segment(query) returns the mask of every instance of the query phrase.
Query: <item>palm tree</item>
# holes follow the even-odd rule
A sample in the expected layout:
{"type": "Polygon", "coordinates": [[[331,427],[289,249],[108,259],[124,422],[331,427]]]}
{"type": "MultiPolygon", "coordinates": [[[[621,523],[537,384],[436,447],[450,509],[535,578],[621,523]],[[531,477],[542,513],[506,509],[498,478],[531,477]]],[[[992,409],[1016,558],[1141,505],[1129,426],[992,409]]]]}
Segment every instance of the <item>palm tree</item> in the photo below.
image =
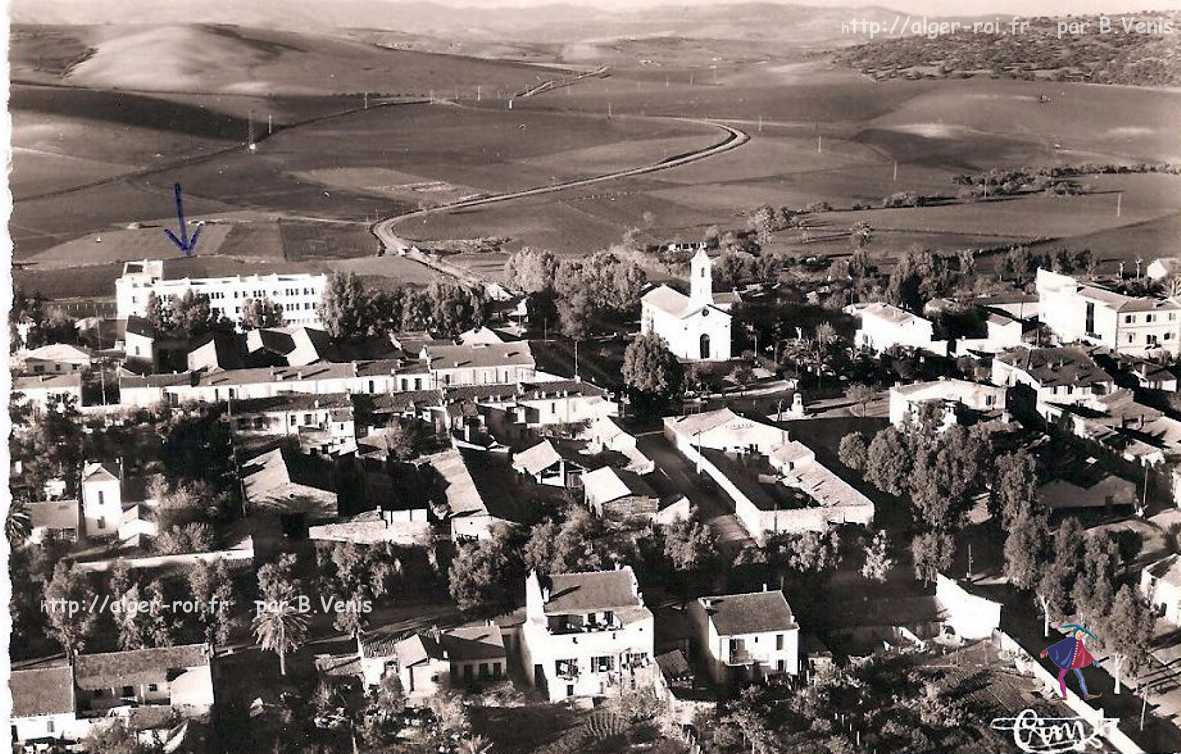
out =
{"type": "Polygon", "coordinates": [[[268,601],[256,615],[253,621],[253,628],[259,645],[265,650],[275,651],[279,658],[281,675],[285,675],[285,660],[287,653],[294,650],[306,640],[308,633],[308,617],[298,609],[293,599],[288,598],[280,601],[268,601]]]}
{"type": "Polygon", "coordinates": [[[459,750],[460,754],[489,754],[493,749],[493,743],[483,736],[478,734],[471,738],[464,740],[460,745],[459,750]]]}
{"type": "Polygon", "coordinates": [[[15,545],[24,541],[30,534],[32,529],[31,522],[31,516],[27,501],[13,496],[10,501],[10,505],[6,519],[6,535],[10,543],[15,545]]]}

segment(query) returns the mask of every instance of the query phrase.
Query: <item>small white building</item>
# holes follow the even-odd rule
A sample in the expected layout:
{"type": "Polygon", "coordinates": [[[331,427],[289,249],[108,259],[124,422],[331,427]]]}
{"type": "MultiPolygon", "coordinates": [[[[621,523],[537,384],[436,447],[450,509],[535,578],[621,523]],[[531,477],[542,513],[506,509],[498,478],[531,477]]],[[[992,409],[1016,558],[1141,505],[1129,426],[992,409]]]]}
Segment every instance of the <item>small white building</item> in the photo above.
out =
{"type": "Polygon", "coordinates": [[[117,538],[122,541],[138,536],[154,536],[156,529],[155,524],[146,515],[156,502],[149,499],[142,478],[123,479],[113,468],[99,462],[84,463],[81,486],[82,533],[89,539],[104,539],[117,538]]]}
{"type": "Polygon", "coordinates": [[[10,724],[14,750],[20,745],[31,747],[57,745],[82,739],[89,730],[89,721],[79,720],[77,715],[73,671],[69,664],[58,666],[11,671],[9,683],[12,705],[10,724]]]}
{"type": "Polygon", "coordinates": [[[1141,593],[1153,606],[1157,615],[1176,625],[1181,626],[1181,555],[1171,554],[1149,565],[1142,571],[1139,585],[1141,593]]]}
{"type": "Polygon", "coordinates": [[[285,324],[321,326],[319,308],[327,283],[327,275],[301,273],[170,279],[166,278],[163,260],[126,261],[122,276],[116,280],[116,318],[146,317],[150,295],[154,295],[166,302],[177,300],[189,292],[208,298],[212,312],[236,323],[241,323],[243,310],[248,300],[268,299],[282,307],[285,324]]]}
{"type": "Polygon", "coordinates": [[[19,376],[13,378],[11,400],[18,405],[31,405],[36,411],[44,411],[68,399],[72,399],[77,407],[82,407],[82,375],[76,372],[71,374],[19,376]]]}
{"type": "Polygon", "coordinates": [[[973,593],[970,585],[937,573],[936,584],[936,601],[944,614],[946,623],[961,638],[969,641],[990,638],[994,630],[1000,627],[1002,603],[979,594],[973,593]]]}
{"type": "Polygon", "coordinates": [[[680,359],[691,361],[724,361],[731,358],[731,338],[732,316],[724,305],[716,303],[712,288],[712,261],[703,247],[691,259],[690,296],[686,296],[665,284],[648,291],[641,299],[641,330],[643,334],[655,333],[665,340],[670,351],[680,359]]]}
{"type": "Polygon", "coordinates": [[[78,540],[80,521],[78,500],[71,499],[33,502],[28,504],[30,523],[29,541],[35,544],[41,544],[49,540],[72,542],[78,540]]]}
{"type": "Polygon", "coordinates": [[[507,678],[508,664],[501,627],[492,621],[485,624],[415,633],[395,642],[384,630],[362,635],[360,642],[360,663],[363,681],[370,686],[377,686],[387,673],[397,673],[404,694],[411,705],[416,706],[427,703],[431,697],[445,689],[460,690],[478,688],[481,684],[494,683],[507,678]]]}
{"type": "Polygon", "coordinates": [[[982,384],[960,379],[945,379],[933,381],[893,386],[889,392],[889,414],[891,423],[898,426],[907,421],[907,417],[916,414],[919,407],[924,404],[934,402],[943,404],[950,415],[951,423],[955,423],[960,412],[964,409],[983,414],[1006,411],[1006,387],[982,384]]]}
{"type": "Polygon", "coordinates": [[[655,680],[653,615],[644,604],[633,570],[627,566],[616,570],[559,574],[543,577],[531,572],[526,581],[526,618],[521,630],[523,663],[528,680],[553,702],[579,697],[599,697],[650,686],[655,680]]]}
{"type": "Polygon", "coordinates": [[[77,372],[83,372],[91,368],[92,360],[89,352],[73,345],[58,343],[54,343],[25,352],[20,359],[23,363],[25,372],[32,375],[51,374],[69,374],[77,372]]]}
{"type": "Polygon", "coordinates": [[[947,355],[948,347],[947,341],[935,341],[934,336],[934,324],[929,320],[887,303],[876,302],[864,306],[856,305],[847,309],[852,315],[860,317],[861,325],[855,334],[855,346],[880,353],[895,347],[910,347],[943,356],[947,355]]]}
{"type": "Polygon", "coordinates": [[[1155,281],[1164,281],[1174,277],[1181,273],[1181,257],[1162,257],[1155,260],[1148,265],[1146,269],[1146,275],[1151,279],[1155,281]]]}
{"type": "Polygon", "coordinates": [[[726,687],[760,681],[777,674],[797,675],[799,668],[799,627],[781,590],[700,597],[689,605],[689,618],[693,627],[693,645],[698,656],[705,665],[714,683],[726,687]]]}
{"type": "Polygon", "coordinates": [[[79,655],[75,661],[75,680],[78,690],[78,709],[93,714],[118,708],[131,707],[141,710],[146,707],[168,707],[183,716],[199,716],[209,713],[215,700],[210,665],[210,649],[205,643],[106,653],[79,655]]]}

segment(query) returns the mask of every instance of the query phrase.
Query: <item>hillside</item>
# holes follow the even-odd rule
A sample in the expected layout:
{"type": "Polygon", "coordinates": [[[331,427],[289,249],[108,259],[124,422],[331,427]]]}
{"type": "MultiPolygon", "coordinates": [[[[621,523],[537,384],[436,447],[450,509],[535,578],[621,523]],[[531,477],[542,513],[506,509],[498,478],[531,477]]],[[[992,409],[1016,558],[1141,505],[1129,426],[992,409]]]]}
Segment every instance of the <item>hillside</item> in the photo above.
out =
{"type": "Polygon", "coordinates": [[[856,6],[823,8],[772,2],[659,4],[630,8],[611,8],[588,4],[555,4],[525,7],[497,6],[495,2],[462,6],[436,2],[396,2],[392,0],[334,0],[329,4],[316,0],[210,0],[197,4],[181,4],[164,0],[111,0],[98,5],[82,0],[15,0],[11,11],[14,24],[143,24],[145,19],[160,25],[229,24],[260,28],[323,32],[338,30],[384,30],[411,35],[427,35],[451,42],[558,44],[635,37],[668,36],[711,39],[760,39],[808,45],[838,45],[856,41],[859,37],[841,28],[853,16],[887,24],[897,14],[885,8],[856,6]]]}
{"type": "Polygon", "coordinates": [[[877,79],[902,78],[958,78],[977,75],[1032,80],[1074,81],[1145,86],[1181,86],[1181,12],[1129,15],[1143,26],[1124,29],[1123,18],[1112,18],[1112,28],[1105,33],[1098,32],[1098,17],[1072,17],[1073,23],[1089,23],[1087,33],[1058,35],[1058,19],[1032,19],[1031,26],[1019,34],[1010,34],[1008,24],[1001,23],[1001,34],[962,32],[934,37],[915,36],[878,40],[838,51],[835,59],[877,79]]]}
{"type": "Polygon", "coordinates": [[[138,26],[18,26],[13,29],[12,63],[14,80],[92,88],[161,92],[275,95],[323,95],[366,92],[393,95],[425,95],[459,88],[513,89],[534,81],[541,70],[526,65],[386,48],[332,36],[231,26],[191,25],[138,26]]]}

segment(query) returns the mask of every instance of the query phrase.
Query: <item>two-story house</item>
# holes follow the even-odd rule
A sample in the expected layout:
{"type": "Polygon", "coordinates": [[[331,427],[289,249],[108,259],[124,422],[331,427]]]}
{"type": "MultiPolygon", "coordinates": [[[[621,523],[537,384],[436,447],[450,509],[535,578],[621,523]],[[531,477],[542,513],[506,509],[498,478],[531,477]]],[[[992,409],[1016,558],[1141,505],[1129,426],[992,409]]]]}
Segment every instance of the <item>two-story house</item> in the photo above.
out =
{"type": "Polygon", "coordinates": [[[1107,347],[1120,354],[1140,355],[1153,351],[1165,351],[1175,356],[1181,353],[1181,303],[1174,299],[1143,296],[1129,296],[1099,285],[1079,282],[1074,277],[1039,268],[1036,283],[1042,321],[1064,342],[1082,341],[1107,347]]]}
{"type": "Polygon", "coordinates": [[[574,697],[600,697],[617,690],[628,690],[649,685],[654,681],[654,621],[652,613],[645,607],[634,573],[629,566],[610,571],[557,574],[545,578],[532,571],[526,581],[526,616],[521,632],[524,669],[530,682],[555,702],[574,697]]]}
{"type": "Polygon", "coordinates": [[[144,536],[150,537],[156,535],[156,526],[148,513],[155,503],[148,495],[145,480],[141,477],[124,477],[118,466],[92,461],[84,464],[81,486],[81,509],[82,527],[85,537],[92,539],[106,539],[115,538],[126,540],[144,536]]]}
{"type": "Polygon", "coordinates": [[[726,687],[762,680],[774,674],[797,674],[799,667],[799,627],[781,590],[701,597],[689,605],[689,615],[692,626],[696,654],[706,666],[711,677],[719,686],[726,687]]]}
{"type": "Polygon", "coordinates": [[[910,347],[941,355],[947,355],[948,341],[934,339],[934,323],[922,317],[887,303],[877,302],[866,305],[858,305],[846,309],[849,313],[860,318],[860,326],[855,335],[855,346],[881,353],[893,347],[910,347]]]}
{"type": "Polygon", "coordinates": [[[1016,389],[1010,397],[1020,403],[1036,405],[1040,414],[1045,404],[1071,405],[1076,404],[1093,405],[1102,396],[1112,393],[1115,387],[1114,378],[1094,361],[1084,349],[1077,347],[1059,347],[1055,348],[1016,348],[997,354],[993,360],[990,381],[996,385],[1016,389]]]}

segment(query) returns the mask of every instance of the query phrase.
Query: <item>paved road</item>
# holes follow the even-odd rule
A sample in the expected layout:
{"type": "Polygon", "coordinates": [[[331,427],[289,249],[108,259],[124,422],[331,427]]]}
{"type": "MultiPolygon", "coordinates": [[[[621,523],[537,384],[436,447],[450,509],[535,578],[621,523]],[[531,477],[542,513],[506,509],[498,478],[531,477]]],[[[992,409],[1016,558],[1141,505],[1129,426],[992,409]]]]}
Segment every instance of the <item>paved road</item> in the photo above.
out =
{"type": "Polygon", "coordinates": [[[703,484],[693,466],[670,444],[660,430],[639,434],[638,449],[654,461],[656,468],[655,474],[660,476],[660,487],[673,489],[686,496],[715,531],[724,550],[731,556],[753,541],[734,513],[734,504],[724,492],[710,488],[703,484]]]}
{"type": "Polygon", "coordinates": [[[441,205],[385,218],[374,223],[370,229],[386,251],[397,253],[412,245],[395,234],[392,228],[401,222],[434,214],[552,193],[619,179],[647,174],[682,166],[728,152],[745,144],[751,139],[748,134],[735,127],[716,121],[691,118],[644,116],[617,116],[632,119],[657,120],[672,120],[709,126],[722,130],[726,135],[721,141],[704,148],[655,163],[585,178],[571,180],[523,190],[490,195],[441,205]]]}

